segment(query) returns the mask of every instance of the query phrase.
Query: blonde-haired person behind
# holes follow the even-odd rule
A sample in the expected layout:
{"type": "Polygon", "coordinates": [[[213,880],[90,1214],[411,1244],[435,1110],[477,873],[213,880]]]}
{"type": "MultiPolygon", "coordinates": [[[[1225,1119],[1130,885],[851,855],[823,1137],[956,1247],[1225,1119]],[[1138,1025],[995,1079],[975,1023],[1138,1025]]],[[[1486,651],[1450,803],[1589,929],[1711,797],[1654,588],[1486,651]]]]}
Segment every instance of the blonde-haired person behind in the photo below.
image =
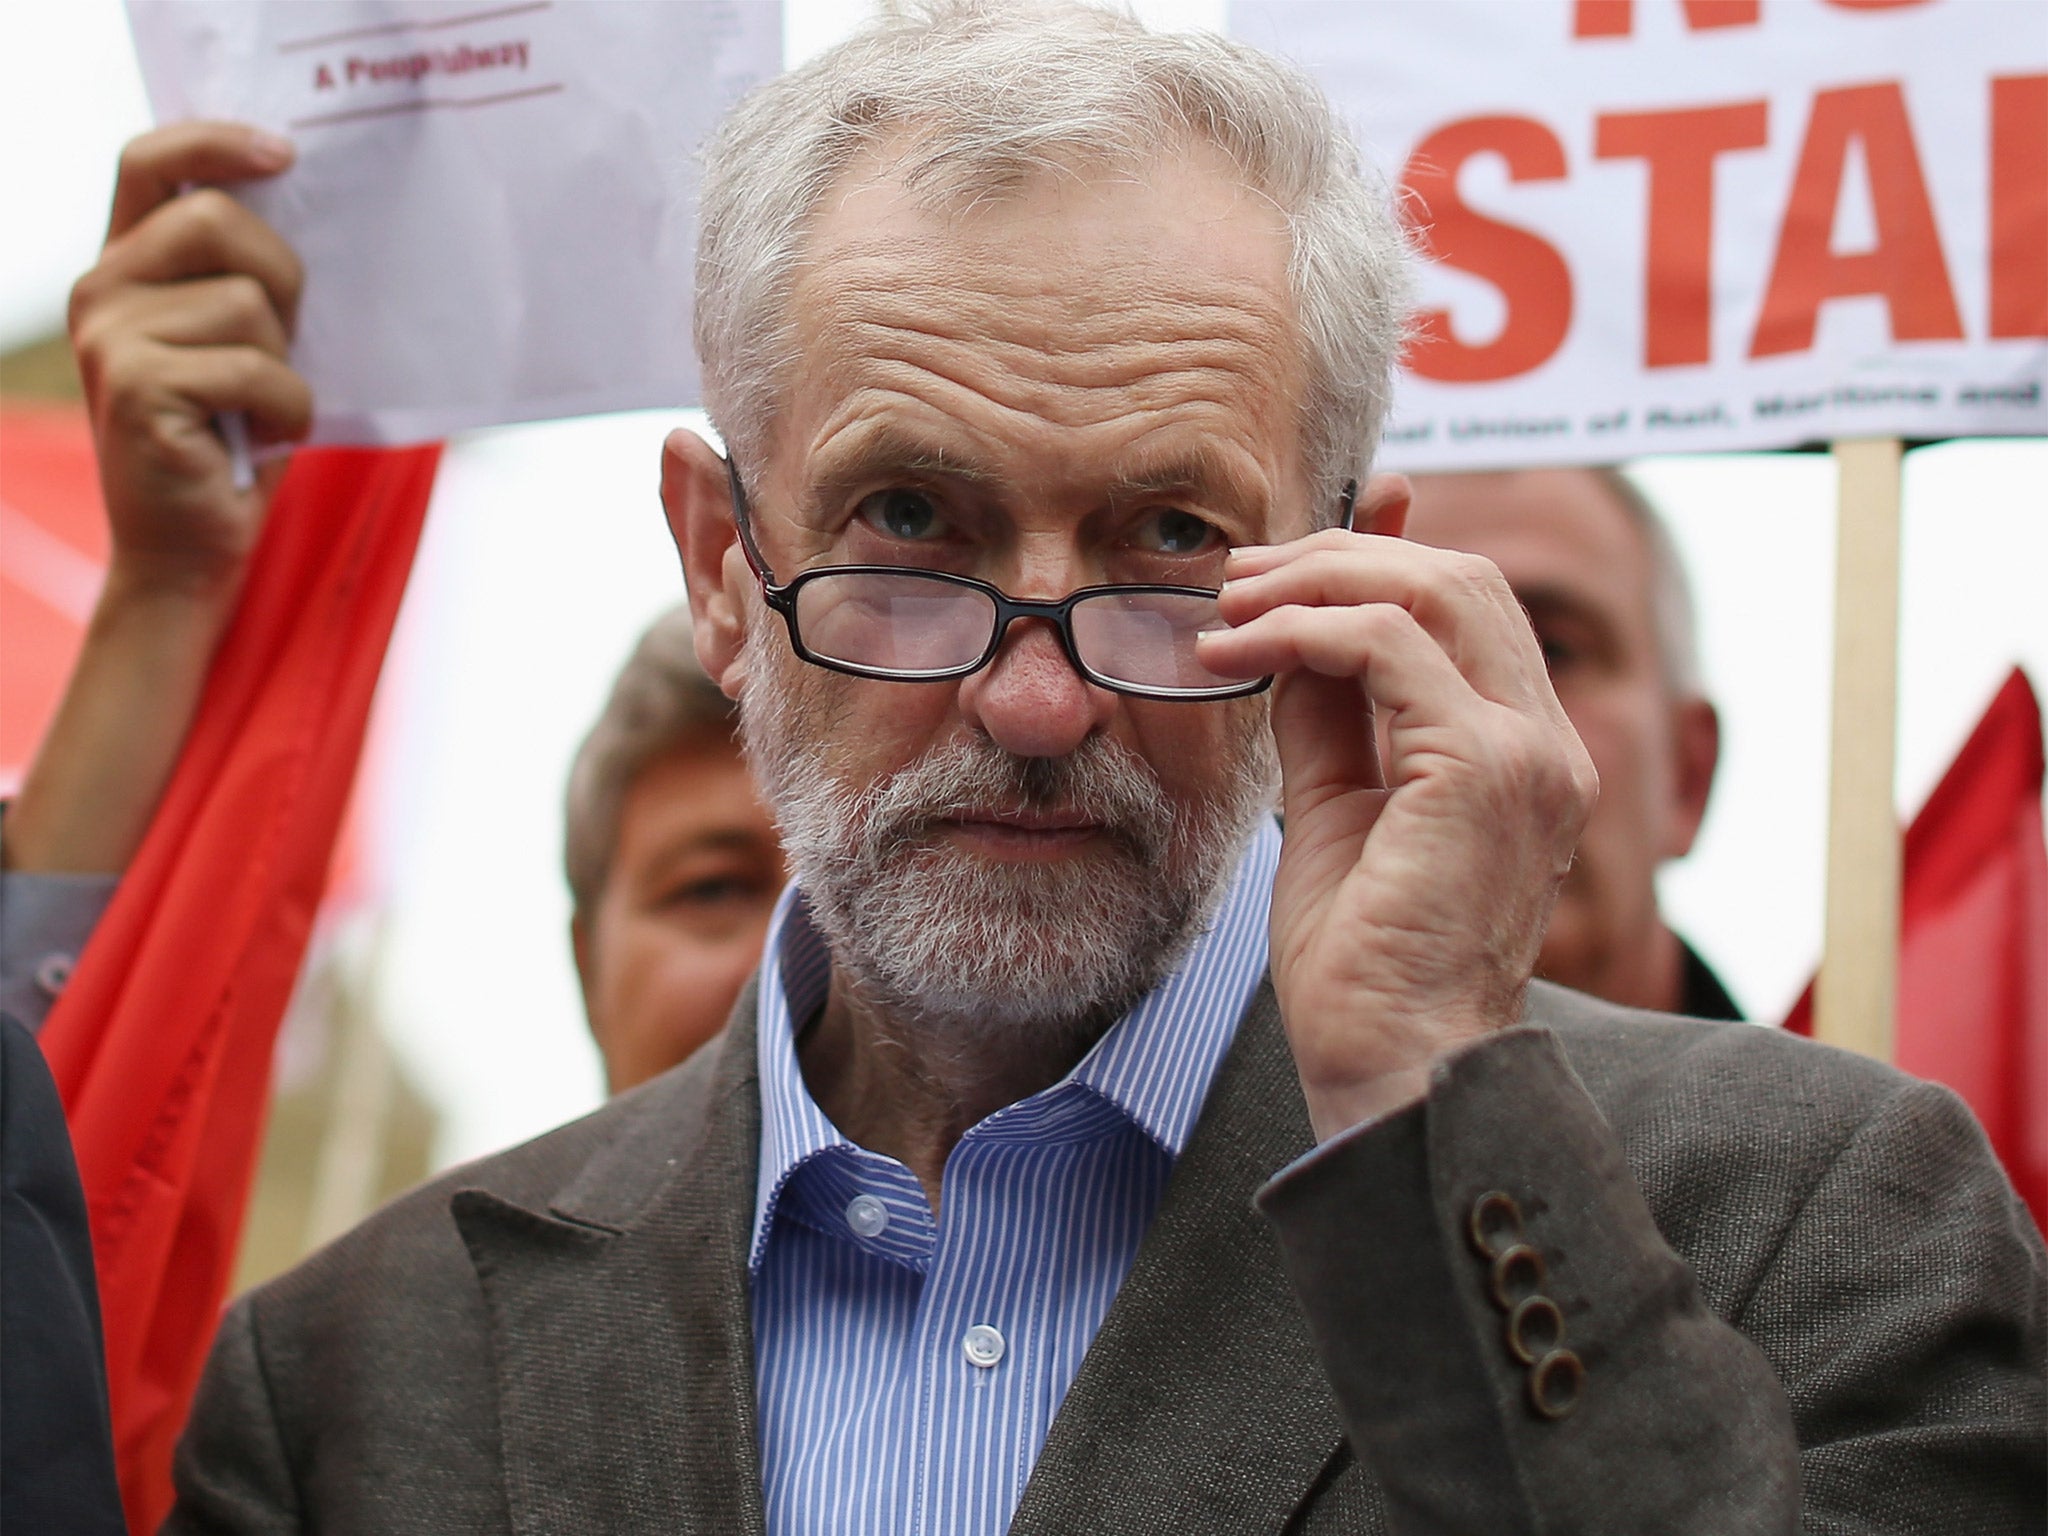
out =
{"type": "Polygon", "coordinates": [[[760,955],[766,926],[786,876],[776,828],[756,793],[740,751],[735,707],[705,675],[695,656],[687,608],[679,605],[660,616],[639,639],[573,762],[566,799],[564,865],[572,897],[571,939],[590,1027],[603,1057],[610,1092],[618,1093],[677,1065],[718,1032],[760,955]]]}

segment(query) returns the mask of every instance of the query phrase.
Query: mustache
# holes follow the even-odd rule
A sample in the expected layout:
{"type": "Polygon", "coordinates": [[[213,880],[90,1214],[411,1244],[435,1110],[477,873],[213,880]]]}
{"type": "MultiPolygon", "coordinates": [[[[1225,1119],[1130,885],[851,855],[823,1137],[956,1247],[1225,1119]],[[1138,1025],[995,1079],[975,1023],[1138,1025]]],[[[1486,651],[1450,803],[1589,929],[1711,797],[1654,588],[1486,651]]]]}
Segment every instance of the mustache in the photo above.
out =
{"type": "Polygon", "coordinates": [[[1107,836],[1141,858],[1157,857],[1172,839],[1177,819],[1154,772],[1138,754],[1103,737],[1091,737],[1069,755],[1055,758],[1015,756],[982,737],[970,737],[933,750],[862,792],[853,820],[866,828],[869,847],[882,854],[926,839],[941,823],[969,814],[1073,816],[1098,825],[1107,836]]]}

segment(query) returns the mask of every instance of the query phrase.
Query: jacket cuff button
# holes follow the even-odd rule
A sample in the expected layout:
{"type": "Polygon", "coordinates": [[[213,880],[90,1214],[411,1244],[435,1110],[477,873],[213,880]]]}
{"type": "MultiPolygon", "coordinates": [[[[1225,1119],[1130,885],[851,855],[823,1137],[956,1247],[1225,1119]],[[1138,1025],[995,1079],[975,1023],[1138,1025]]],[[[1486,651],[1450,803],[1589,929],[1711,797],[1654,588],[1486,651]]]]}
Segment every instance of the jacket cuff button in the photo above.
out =
{"type": "Polygon", "coordinates": [[[1547,1295],[1533,1294],[1516,1304],[1507,1321],[1505,1335],[1510,1352],[1525,1366],[1535,1366],[1563,1343],[1565,1327],[1560,1309],[1547,1295]]]}
{"type": "Polygon", "coordinates": [[[1522,1213],[1516,1201],[1504,1191],[1494,1190],[1480,1195],[1471,1207],[1467,1221],[1467,1235],[1477,1254],[1490,1261],[1499,1258],[1502,1253],[1521,1244],[1524,1233],[1522,1213]]]}
{"type": "Polygon", "coordinates": [[[1492,1263],[1489,1278],[1490,1295],[1496,1306],[1503,1312],[1512,1311],[1521,1300],[1540,1293],[1546,1276],[1546,1266],[1540,1251],[1527,1243],[1517,1243],[1496,1254],[1492,1263]]]}
{"type": "Polygon", "coordinates": [[[1565,1348],[1554,1348],[1540,1358],[1527,1374],[1528,1394],[1533,1409],[1542,1418],[1552,1421],[1562,1420],[1574,1411],[1581,1397],[1585,1378],[1585,1367],[1575,1352],[1565,1348]]]}

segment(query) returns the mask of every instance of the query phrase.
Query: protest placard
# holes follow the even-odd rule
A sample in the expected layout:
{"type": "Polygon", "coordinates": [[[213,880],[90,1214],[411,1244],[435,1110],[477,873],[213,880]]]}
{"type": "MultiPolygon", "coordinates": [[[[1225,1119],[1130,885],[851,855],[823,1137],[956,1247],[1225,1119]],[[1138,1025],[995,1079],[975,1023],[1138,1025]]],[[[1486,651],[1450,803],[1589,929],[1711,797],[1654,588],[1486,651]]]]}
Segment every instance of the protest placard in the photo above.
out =
{"type": "Polygon", "coordinates": [[[1390,468],[1427,469],[1619,460],[1641,454],[1779,447],[1842,437],[2038,434],[2048,429],[2048,34],[2038,5],[1981,0],[1423,0],[1366,7],[1301,0],[1232,0],[1231,32],[1301,61],[1327,86],[1373,158],[1399,186],[1436,265],[1422,275],[1420,311],[1383,456],[1390,468]]]}
{"type": "Polygon", "coordinates": [[[621,409],[695,404],[698,384],[690,333],[695,144],[744,89],[781,68],[781,5],[725,0],[437,3],[428,0],[131,0],[130,14],[152,107],[160,122],[200,116],[246,121],[291,137],[300,157],[278,180],[235,190],[297,250],[308,272],[293,358],[316,392],[315,442],[392,443],[433,439],[464,428],[621,409]]]}

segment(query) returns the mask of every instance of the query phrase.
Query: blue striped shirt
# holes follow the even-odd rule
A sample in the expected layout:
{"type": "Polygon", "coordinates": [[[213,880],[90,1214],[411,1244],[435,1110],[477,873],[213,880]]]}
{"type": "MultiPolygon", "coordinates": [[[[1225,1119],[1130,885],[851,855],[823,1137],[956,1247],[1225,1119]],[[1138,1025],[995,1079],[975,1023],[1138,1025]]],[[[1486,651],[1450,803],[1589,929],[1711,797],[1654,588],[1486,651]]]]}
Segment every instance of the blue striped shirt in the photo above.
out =
{"type": "Polygon", "coordinates": [[[991,1115],[965,1133],[944,1168],[943,1220],[935,1221],[918,1180],[902,1163],[851,1144],[809,1095],[798,1068],[793,1027],[824,1004],[830,962],[794,888],[783,896],[769,933],[759,995],[760,1164],[750,1266],[767,1522],[771,1536],[994,1536],[1006,1529],[1058,1408],[1137,1250],[1267,962],[1267,917],[1280,834],[1267,822],[1249,845],[1218,914],[1175,973],[1139,1002],[1060,1083],[991,1115]]]}

